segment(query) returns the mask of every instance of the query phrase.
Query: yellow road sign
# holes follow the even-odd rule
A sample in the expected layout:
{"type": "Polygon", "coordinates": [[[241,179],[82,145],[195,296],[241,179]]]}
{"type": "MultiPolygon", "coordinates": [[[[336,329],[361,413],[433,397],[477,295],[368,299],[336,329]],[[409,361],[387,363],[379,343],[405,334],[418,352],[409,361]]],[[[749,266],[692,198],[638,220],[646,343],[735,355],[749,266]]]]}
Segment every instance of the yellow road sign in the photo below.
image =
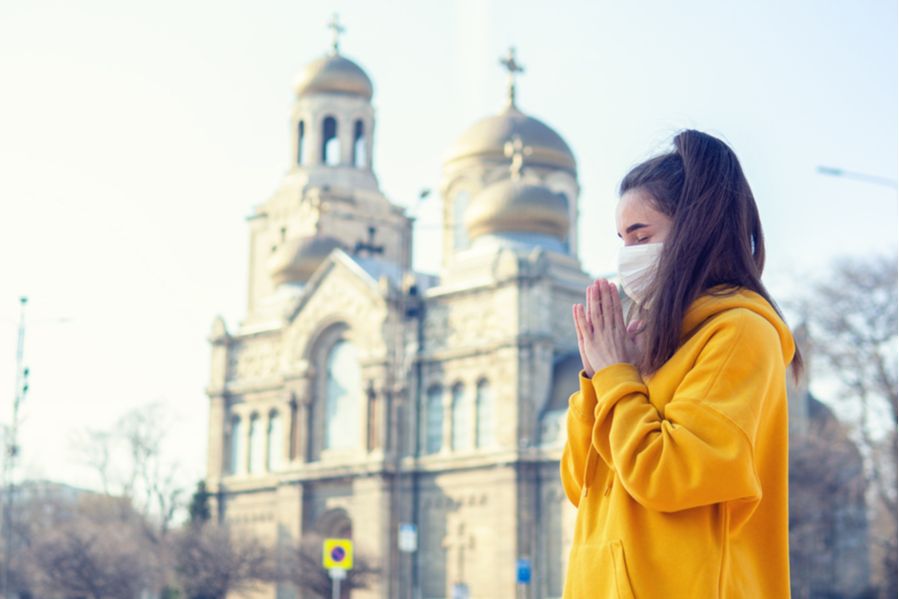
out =
{"type": "Polygon", "coordinates": [[[325,569],[342,569],[347,570],[352,568],[353,564],[353,543],[351,539],[331,538],[326,538],[323,544],[323,565],[325,569]]]}

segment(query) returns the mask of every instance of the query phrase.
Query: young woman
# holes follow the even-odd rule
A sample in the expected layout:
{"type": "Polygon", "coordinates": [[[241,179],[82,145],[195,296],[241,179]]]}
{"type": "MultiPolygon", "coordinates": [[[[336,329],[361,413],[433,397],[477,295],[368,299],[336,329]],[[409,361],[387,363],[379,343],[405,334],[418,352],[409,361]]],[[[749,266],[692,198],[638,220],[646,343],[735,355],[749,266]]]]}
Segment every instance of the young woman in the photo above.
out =
{"type": "Polygon", "coordinates": [[[579,509],[564,591],[565,599],[778,599],[790,596],[788,536],[788,418],[785,377],[787,364],[801,366],[790,331],[760,280],[764,261],[763,235],[755,201],[735,154],[720,139],[689,129],[674,137],[674,150],[637,165],[621,182],[616,228],[624,243],[619,260],[619,282],[632,304],[627,325],[617,287],[602,279],[587,287],[585,304],[572,307],[582,363],[579,390],[569,397],[568,436],[561,462],[561,479],[568,498],[579,509]]]}

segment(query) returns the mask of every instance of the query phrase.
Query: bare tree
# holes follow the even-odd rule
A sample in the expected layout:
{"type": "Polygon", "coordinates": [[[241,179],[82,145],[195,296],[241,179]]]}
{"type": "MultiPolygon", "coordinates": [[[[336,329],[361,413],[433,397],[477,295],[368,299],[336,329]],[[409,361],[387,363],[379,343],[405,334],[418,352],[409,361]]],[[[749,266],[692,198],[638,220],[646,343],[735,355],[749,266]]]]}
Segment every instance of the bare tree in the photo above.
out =
{"type": "Polygon", "coordinates": [[[865,481],[862,458],[855,444],[849,439],[844,425],[837,420],[831,412],[818,403],[817,415],[810,419],[807,429],[791,433],[789,473],[790,477],[789,512],[790,556],[792,596],[796,599],[839,597],[844,599],[872,597],[868,572],[868,561],[863,552],[869,540],[865,500],[865,481]]]}
{"type": "Polygon", "coordinates": [[[865,472],[872,503],[872,541],[882,567],[883,596],[895,597],[897,593],[897,528],[896,524],[897,504],[896,484],[897,480],[897,307],[897,259],[896,254],[865,259],[844,259],[837,261],[825,277],[811,284],[800,305],[809,328],[814,357],[824,377],[837,383],[842,401],[859,414],[853,430],[866,462],[865,472]]]}
{"type": "MultiPolygon", "coordinates": [[[[324,538],[316,533],[309,533],[303,537],[299,543],[285,548],[282,569],[282,579],[292,584],[304,592],[304,597],[310,594],[325,599],[332,597],[332,582],[327,571],[322,566],[322,550],[324,538]]],[[[381,572],[365,554],[357,549],[354,553],[353,568],[347,571],[347,577],[341,583],[341,593],[348,597],[351,590],[368,588],[374,578],[381,572]]]]}
{"type": "Polygon", "coordinates": [[[44,501],[32,506],[27,554],[27,560],[31,566],[29,586],[31,591],[50,596],[89,597],[93,599],[136,599],[143,593],[158,587],[164,574],[161,556],[157,546],[144,537],[142,516],[131,508],[127,500],[101,496],[85,496],[72,503],[57,501],[44,501]]]}
{"type": "Polygon", "coordinates": [[[152,403],[127,412],[111,430],[88,430],[75,442],[84,463],[95,470],[102,488],[107,495],[128,498],[136,509],[144,516],[145,522],[155,523],[145,531],[156,541],[162,541],[183,503],[184,489],[178,478],[179,474],[178,463],[173,459],[167,459],[164,451],[169,418],[160,403],[152,403]]]}
{"type": "Polygon", "coordinates": [[[272,550],[253,536],[234,533],[230,528],[206,522],[189,525],[174,534],[172,539],[175,576],[178,585],[187,599],[221,599],[230,593],[255,590],[260,584],[274,581],[275,573],[272,550]]]}

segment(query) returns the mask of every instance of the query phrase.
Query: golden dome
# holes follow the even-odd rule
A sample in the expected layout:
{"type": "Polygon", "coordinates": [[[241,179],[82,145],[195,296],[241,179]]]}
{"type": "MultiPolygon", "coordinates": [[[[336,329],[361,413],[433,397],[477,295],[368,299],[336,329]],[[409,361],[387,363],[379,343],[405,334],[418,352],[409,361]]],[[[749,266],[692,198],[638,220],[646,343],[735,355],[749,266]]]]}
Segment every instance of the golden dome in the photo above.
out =
{"type": "Polygon", "coordinates": [[[557,193],[538,183],[529,183],[521,179],[511,178],[490,185],[477,194],[472,200],[464,215],[464,221],[470,239],[485,234],[507,232],[525,232],[545,234],[564,241],[568,236],[570,224],[567,200],[563,194],[557,193]]]}
{"type": "Polygon", "coordinates": [[[508,106],[502,113],[479,120],[460,136],[452,146],[446,156],[446,163],[467,158],[485,158],[506,161],[505,146],[508,141],[516,136],[520,137],[524,145],[531,148],[532,152],[528,159],[529,166],[548,166],[566,169],[572,171],[576,170],[576,161],[570,148],[560,135],[540,120],[522,113],[515,106],[508,106]]]}
{"type": "Polygon", "coordinates": [[[290,240],[277,249],[272,255],[269,261],[269,272],[275,287],[285,283],[306,282],[313,273],[335,247],[341,247],[341,243],[335,238],[328,236],[311,236],[290,240]]]}
{"type": "Polygon", "coordinates": [[[323,57],[309,64],[295,85],[295,92],[297,96],[318,93],[334,93],[360,96],[369,101],[373,94],[372,82],[362,68],[352,61],[338,54],[334,53],[323,57]]]}

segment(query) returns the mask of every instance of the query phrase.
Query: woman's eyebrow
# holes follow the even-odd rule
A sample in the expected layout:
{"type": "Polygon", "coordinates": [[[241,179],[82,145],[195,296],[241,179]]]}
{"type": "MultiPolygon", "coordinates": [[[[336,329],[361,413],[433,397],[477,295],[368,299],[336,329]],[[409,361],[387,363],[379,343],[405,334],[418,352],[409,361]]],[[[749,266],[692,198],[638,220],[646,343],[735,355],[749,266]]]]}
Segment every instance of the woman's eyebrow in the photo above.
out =
{"type": "MultiPolygon", "coordinates": [[[[640,223],[636,223],[629,226],[625,231],[625,235],[629,234],[634,231],[639,229],[648,227],[648,224],[640,223]]],[[[622,234],[618,233],[619,238],[622,238],[622,234]]]]}

